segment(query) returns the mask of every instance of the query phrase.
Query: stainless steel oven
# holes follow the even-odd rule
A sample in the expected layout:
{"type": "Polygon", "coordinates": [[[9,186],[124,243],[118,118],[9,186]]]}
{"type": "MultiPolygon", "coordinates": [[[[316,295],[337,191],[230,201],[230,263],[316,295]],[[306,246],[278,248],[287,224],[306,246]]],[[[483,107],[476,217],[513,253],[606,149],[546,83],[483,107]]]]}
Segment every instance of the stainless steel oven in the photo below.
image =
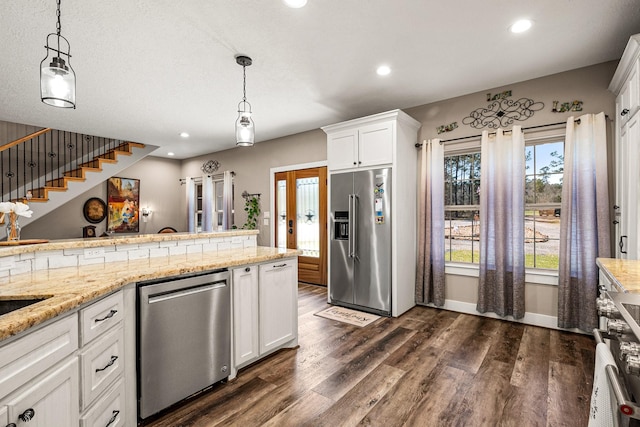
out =
{"type": "Polygon", "coordinates": [[[640,295],[601,289],[601,295],[597,301],[598,313],[601,317],[600,328],[593,331],[597,343],[606,342],[615,361],[617,370],[612,366],[605,366],[607,378],[613,398],[612,403],[612,412],[616,414],[615,420],[619,426],[640,426],[640,295]]]}
{"type": "Polygon", "coordinates": [[[216,271],[138,283],[138,414],[140,418],[146,418],[179,401],[196,393],[229,376],[231,343],[230,333],[231,299],[229,280],[229,273],[226,269],[216,271]]]}

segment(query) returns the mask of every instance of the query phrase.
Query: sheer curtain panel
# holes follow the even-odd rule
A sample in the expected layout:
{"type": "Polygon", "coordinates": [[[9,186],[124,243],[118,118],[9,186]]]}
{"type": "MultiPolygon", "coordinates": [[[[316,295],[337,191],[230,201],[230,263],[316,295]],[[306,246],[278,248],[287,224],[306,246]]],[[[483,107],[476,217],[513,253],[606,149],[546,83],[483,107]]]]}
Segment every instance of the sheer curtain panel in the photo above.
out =
{"type": "Polygon", "coordinates": [[[204,175],[202,178],[202,230],[204,232],[209,232],[213,231],[213,220],[214,202],[215,204],[214,195],[214,188],[213,177],[209,175],[204,175]]]}
{"type": "Polygon", "coordinates": [[[493,312],[501,316],[512,315],[516,320],[524,317],[525,310],[524,303],[525,258],[524,253],[524,217],[525,151],[524,136],[520,126],[514,126],[511,132],[500,129],[490,136],[488,131],[483,131],[481,141],[480,233],[480,278],[477,310],[482,313],[493,312]]]}
{"type": "Polygon", "coordinates": [[[195,183],[192,177],[186,177],[185,180],[186,201],[187,211],[187,231],[190,233],[195,233],[195,212],[196,208],[195,201],[195,183]]]}
{"type": "Polygon", "coordinates": [[[567,120],[561,213],[559,281],[558,298],[558,326],[562,328],[578,328],[588,332],[598,326],[596,307],[598,273],[596,257],[611,257],[610,238],[610,226],[605,115],[600,113],[596,115],[590,114],[580,116],[578,125],[572,116],[567,120]]]}
{"type": "Polygon", "coordinates": [[[231,171],[225,171],[223,177],[223,228],[227,230],[231,229],[233,225],[233,218],[232,214],[233,208],[233,179],[231,171]]]}
{"type": "Polygon", "coordinates": [[[444,217],[444,149],[439,139],[434,139],[423,143],[421,151],[421,169],[418,212],[419,216],[418,233],[418,253],[416,283],[416,302],[424,304],[432,303],[438,306],[443,306],[445,302],[445,292],[444,229],[445,224],[444,217]]]}

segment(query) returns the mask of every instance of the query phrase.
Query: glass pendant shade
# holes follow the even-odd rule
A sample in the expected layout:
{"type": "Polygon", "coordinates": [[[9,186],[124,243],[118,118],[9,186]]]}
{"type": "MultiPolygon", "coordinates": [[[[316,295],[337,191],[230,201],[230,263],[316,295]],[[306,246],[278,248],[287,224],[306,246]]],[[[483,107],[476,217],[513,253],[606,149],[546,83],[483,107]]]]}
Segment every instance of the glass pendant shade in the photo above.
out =
{"type": "Polygon", "coordinates": [[[60,36],[58,42],[58,50],[49,46],[49,37],[56,34],[50,34],[47,38],[47,55],[42,61],[40,67],[41,99],[43,103],[57,107],[68,108],[76,108],[76,84],[75,73],[71,66],[60,56],[65,56],[69,59],[68,48],[67,53],[59,51],[60,38],[69,44],[64,37],[60,36]]]}
{"type": "Polygon", "coordinates": [[[251,112],[239,110],[238,113],[238,117],[236,121],[236,146],[251,146],[254,144],[255,134],[254,123],[251,117],[251,112]]]}

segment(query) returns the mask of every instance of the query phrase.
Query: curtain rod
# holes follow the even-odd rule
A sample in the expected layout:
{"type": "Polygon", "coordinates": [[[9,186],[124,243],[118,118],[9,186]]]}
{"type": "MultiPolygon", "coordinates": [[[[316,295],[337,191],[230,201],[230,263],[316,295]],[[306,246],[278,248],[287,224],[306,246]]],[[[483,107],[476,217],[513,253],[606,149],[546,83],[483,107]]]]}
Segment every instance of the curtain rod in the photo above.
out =
{"type": "MultiPolygon", "coordinates": [[[[562,125],[566,125],[566,121],[562,122],[534,126],[526,127],[522,128],[522,131],[546,127],[558,126],[562,125]]],[[[460,141],[460,140],[480,138],[483,135],[480,134],[476,135],[449,139],[440,141],[440,144],[443,144],[447,142],[460,141]]],[[[421,148],[423,143],[419,142],[415,144],[415,148],[421,148]]],[[[576,119],[573,123],[580,124],[580,119],[576,119]]],[[[495,135],[495,131],[488,134],[491,135],[495,135]]],[[[608,114],[604,117],[608,119],[608,114]]],[[[511,132],[511,130],[507,130],[509,131],[504,132],[511,132]]]]}
{"type": "MultiPolygon", "coordinates": [[[[208,177],[219,178],[220,178],[224,177],[224,173],[220,173],[222,174],[207,174],[208,177]]],[[[198,177],[191,177],[189,178],[197,182],[202,180],[201,176],[196,176],[198,177]]],[[[185,184],[187,180],[186,178],[180,178],[179,181],[181,184],[185,184]]],[[[237,174],[233,171],[231,171],[231,176],[233,177],[237,174]]]]}

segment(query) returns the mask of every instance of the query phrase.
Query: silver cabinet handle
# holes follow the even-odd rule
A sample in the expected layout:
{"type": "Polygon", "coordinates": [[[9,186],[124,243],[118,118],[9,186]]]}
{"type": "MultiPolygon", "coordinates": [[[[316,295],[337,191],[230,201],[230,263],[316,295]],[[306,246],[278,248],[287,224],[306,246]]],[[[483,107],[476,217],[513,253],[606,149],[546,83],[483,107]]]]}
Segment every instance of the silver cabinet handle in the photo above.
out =
{"type": "Polygon", "coordinates": [[[105,370],[114,364],[115,362],[118,358],[118,356],[111,356],[109,363],[102,368],[96,368],[95,371],[97,373],[105,370]]]}
{"type": "Polygon", "coordinates": [[[354,239],[353,228],[355,218],[354,217],[354,206],[355,194],[349,194],[348,215],[348,256],[353,259],[354,253],[354,249],[353,247],[354,243],[354,239]]]}
{"type": "Polygon", "coordinates": [[[353,233],[353,242],[352,246],[353,250],[353,257],[357,257],[358,250],[357,246],[358,226],[358,216],[359,212],[358,203],[358,196],[354,193],[353,204],[353,210],[354,216],[352,229],[353,233]]]}
{"type": "Polygon", "coordinates": [[[30,408],[26,410],[23,413],[18,416],[19,419],[24,422],[28,422],[35,417],[35,413],[34,409],[30,408]]]}
{"type": "Polygon", "coordinates": [[[119,410],[113,410],[112,412],[112,416],[108,423],[107,423],[105,427],[108,427],[115,422],[120,412],[119,410]]]}
{"type": "Polygon", "coordinates": [[[108,314],[101,318],[99,318],[95,319],[95,322],[100,322],[108,319],[113,317],[117,312],[117,310],[113,310],[112,308],[108,314]]]}

